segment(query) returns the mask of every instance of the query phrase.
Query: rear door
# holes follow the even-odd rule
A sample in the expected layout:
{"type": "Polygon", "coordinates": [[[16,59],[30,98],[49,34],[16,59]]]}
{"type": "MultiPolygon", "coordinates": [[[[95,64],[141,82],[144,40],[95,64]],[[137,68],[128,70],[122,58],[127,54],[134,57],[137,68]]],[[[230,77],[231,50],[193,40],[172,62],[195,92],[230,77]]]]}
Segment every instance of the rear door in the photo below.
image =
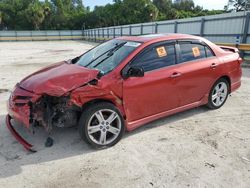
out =
{"type": "Polygon", "coordinates": [[[202,100],[205,94],[209,92],[211,87],[215,81],[221,73],[221,68],[220,63],[218,59],[214,54],[212,50],[205,44],[198,41],[179,41],[178,43],[179,61],[177,67],[176,65],[176,69],[181,75],[177,78],[177,82],[176,86],[181,95],[181,99],[180,106],[182,106],[196,102],[202,100]]]}
{"type": "Polygon", "coordinates": [[[136,57],[128,66],[138,66],[143,68],[145,72],[144,77],[130,77],[123,81],[123,95],[124,107],[126,112],[127,118],[129,122],[133,121],[175,108],[179,106],[180,99],[178,89],[176,86],[176,80],[171,77],[175,71],[176,57],[175,43],[159,43],[149,47],[136,57]]]}

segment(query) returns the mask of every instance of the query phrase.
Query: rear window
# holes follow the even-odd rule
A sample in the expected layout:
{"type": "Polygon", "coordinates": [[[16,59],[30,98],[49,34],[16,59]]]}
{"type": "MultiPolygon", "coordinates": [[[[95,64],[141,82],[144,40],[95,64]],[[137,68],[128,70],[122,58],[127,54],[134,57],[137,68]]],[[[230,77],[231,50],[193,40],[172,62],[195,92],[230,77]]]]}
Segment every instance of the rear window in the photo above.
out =
{"type": "Polygon", "coordinates": [[[188,43],[180,43],[181,58],[181,62],[184,62],[191,61],[199,59],[204,58],[206,57],[206,53],[203,45],[188,43]]]}
{"type": "Polygon", "coordinates": [[[188,42],[184,42],[186,43],[180,43],[181,58],[181,62],[186,62],[200,59],[214,56],[213,52],[206,46],[205,46],[201,44],[192,43],[188,42]]]}

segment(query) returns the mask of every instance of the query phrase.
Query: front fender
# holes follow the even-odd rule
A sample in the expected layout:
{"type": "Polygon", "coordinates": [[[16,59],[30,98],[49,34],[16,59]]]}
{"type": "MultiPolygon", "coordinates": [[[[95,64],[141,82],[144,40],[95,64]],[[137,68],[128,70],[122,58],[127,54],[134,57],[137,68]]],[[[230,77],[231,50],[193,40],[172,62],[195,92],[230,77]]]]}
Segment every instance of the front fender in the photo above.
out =
{"type": "Polygon", "coordinates": [[[122,99],[115,94],[112,90],[104,88],[102,88],[99,86],[88,84],[71,92],[70,102],[73,104],[78,106],[81,107],[85,104],[93,100],[99,99],[106,100],[111,102],[120,110],[121,114],[125,117],[125,112],[123,107],[123,103],[122,99]]]}

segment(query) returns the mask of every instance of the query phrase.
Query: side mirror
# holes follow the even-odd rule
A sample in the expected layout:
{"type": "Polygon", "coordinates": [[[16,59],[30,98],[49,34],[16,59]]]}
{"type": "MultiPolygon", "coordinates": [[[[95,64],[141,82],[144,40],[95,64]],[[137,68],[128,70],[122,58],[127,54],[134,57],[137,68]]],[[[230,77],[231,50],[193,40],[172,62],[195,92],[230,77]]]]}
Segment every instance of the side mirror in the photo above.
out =
{"type": "Polygon", "coordinates": [[[133,67],[129,67],[127,71],[123,72],[123,78],[126,78],[124,79],[131,77],[143,77],[144,75],[144,69],[141,67],[131,66],[133,67]]]}

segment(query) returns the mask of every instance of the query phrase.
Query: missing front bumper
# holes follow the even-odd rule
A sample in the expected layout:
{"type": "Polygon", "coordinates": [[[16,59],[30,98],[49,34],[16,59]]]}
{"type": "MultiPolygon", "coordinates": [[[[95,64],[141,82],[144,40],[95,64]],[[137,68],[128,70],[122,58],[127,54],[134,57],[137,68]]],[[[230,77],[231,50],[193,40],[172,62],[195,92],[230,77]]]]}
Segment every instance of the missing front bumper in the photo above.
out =
{"type": "Polygon", "coordinates": [[[22,144],[25,149],[31,152],[36,152],[36,150],[32,147],[34,146],[29,143],[23,138],[21,138],[23,137],[16,132],[18,131],[16,131],[11,123],[11,119],[12,119],[10,115],[6,115],[6,123],[7,127],[11,133],[20,144],[22,144]]]}

